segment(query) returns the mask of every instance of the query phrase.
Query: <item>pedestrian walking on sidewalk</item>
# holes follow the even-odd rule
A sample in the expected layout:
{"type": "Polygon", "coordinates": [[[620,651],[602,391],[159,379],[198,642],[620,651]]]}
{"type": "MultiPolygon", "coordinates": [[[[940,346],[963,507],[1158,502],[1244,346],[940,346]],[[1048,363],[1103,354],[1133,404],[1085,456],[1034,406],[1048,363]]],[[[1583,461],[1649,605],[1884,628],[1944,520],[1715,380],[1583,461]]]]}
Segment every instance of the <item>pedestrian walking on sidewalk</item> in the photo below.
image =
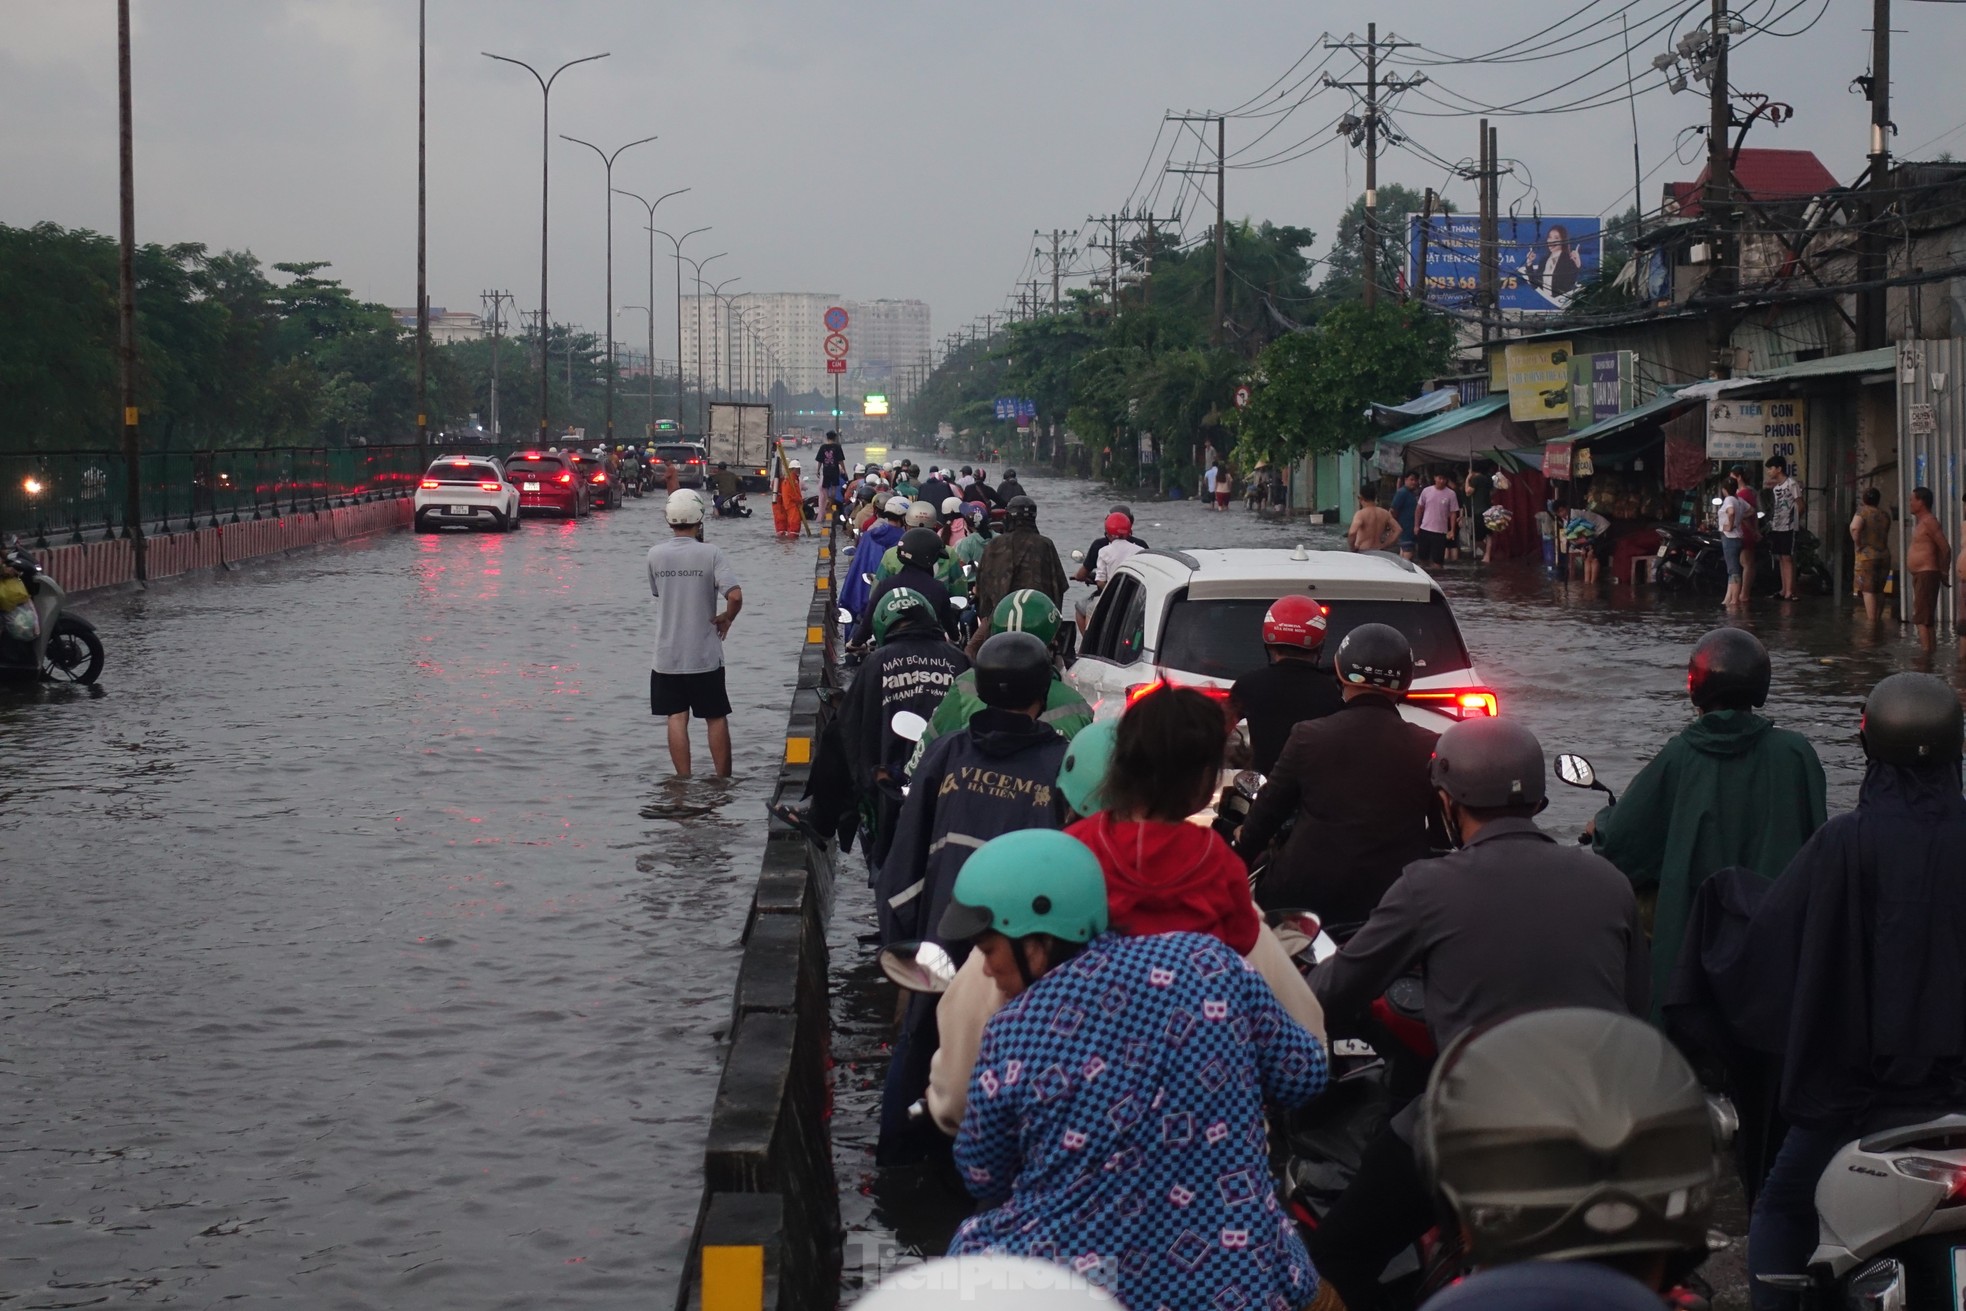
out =
{"type": "Polygon", "coordinates": [[[742,592],[727,556],[703,539],[704,503],[699,493],[686,489],[670,493],[665,513],[673,536],[650,549],[647,562],[651,592],[656,601],[657,623],[650,674],[651,714],[667,717],[667,742],[678,777],[691,776],[689,717],[705,720],[714,773],[721,778],[730,774],[732,752],[728,721],[731,710],[726,688],[722,643],[742,606],[742,592]],[[726,607],[719,613],[715,605],[721,596],[726,607]]]}

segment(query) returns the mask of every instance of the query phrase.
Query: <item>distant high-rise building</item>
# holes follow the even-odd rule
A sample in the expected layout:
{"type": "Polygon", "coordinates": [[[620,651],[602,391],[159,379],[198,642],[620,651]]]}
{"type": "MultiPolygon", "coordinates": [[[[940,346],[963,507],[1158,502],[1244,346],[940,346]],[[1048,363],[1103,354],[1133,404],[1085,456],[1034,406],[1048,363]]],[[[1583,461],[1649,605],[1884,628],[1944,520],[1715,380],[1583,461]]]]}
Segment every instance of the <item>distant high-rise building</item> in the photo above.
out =
{"type": "Polygon", "coordinates": [[[930,309],[922,300],[850,300],[833,293],[779,292],[703,297],[701,354],[699,356],[697,298],[686,294],[682,304],[682,369],[687,379],[701,374],[703,388],[714,394],[727,386],[738,392],[764,392],[775,377],[794,393],[830,390],[832,379],[826,368],[824,314],[835,304],[847,310],[850,320],[846,333],[851,343],[843,389],[857,398],[872,390],[905,400],[911,375],[918,383],[932,347],[930,309]]]}

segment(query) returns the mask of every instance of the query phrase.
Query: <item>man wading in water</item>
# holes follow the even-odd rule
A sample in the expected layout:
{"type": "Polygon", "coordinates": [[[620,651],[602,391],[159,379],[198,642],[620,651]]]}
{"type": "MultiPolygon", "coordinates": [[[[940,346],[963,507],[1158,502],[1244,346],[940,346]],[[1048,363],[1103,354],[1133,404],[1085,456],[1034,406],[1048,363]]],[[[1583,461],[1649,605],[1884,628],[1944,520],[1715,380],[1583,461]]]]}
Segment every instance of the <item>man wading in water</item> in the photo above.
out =
{"type": "Polygon", "coordinates": [[[705,720],[714,773],[721,777],[731,774],[730,705],[726,689],[721,645],[744,600],[733,569],[722,550],[703,541],[704,503],[699,493],[688,489],[670,492],[665,512],[673,535],[650,550],[647,563],[651,592],[657,604],[657,626],[650,673],[651,713],[667,717],[667,741],[677,775],[691,776],[689,717],[705,720]],[[715,600],[721,595],[727,607],[718,614],[715,600]]]}

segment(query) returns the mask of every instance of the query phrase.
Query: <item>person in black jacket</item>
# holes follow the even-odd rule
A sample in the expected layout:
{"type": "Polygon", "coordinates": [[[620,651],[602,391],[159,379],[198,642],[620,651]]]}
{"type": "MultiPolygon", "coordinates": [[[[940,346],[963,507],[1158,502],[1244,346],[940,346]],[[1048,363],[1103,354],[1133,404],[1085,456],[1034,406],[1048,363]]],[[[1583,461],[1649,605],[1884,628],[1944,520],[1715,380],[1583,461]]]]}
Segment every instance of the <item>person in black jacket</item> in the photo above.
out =
{"type": "Polygon", "coordinates": [[[1262,626],[1262,638],[1268,662],[1264,667],[1242,675],[1232,686],[1228,704],[1230,721],[1246,720],[1251,751],[1251,768],[1266,775],[1272,772],[1294,726],[1334,713],[1345,705],[1343,695],[1333,676],[1319,665],[1328,622],[1329,610],[1308,596],[1293,595],[1280,598],[1267,609],[1262,626]]]}
{"type": "MultiPolygon", "coordinates": [[[[1052,677],[1051,655],[1043,642],[1027,632],[1005,632],[984,642],[975,659],[976,689],[986,707],[975,713],[964,731],[944,735],[932,742],[911,778],[895,836],[874,883],[881,944],[934,939],[958,872],[972,851],[999,834],[1030,828],[1063,828],[1068,806],[1055,784],[1068,744],[1064,737],[1037,717],[1045,710],[1052,677]]],[[[877,1161],[884,1165],[948,1153],[949,1141],[927,1117],[912,1122],[908,1108],[926,1093],[932,1058],[939,1041],[935,1023],[935,995],[913,995],[891,1054],[883,1101],[877,1161]]],[[[968,944],[944,944],[960,965],[968,944]]]]}
{"type": "MultiPolygon", "coordinates": [[[[1739,1042],[1780,1061],[1779,1109],[1790,1126],[1754,1202],[1747,1257],[1751,1275],[1802,1273],[1818,1241],[1815,1189],[1832,1155],[1849,1141],[1882,1126],[1912,1123],[1966,1106],[1966,903],[1966,800],[1962,798],[1962,709],[1951,687],[1928,674],[1896,673],[1879,683],[1865,703],[1860,737],[1869,761],[1856,810],[1831,819],[1813,835],[1759,901],[1737,955],[1712,982],[1739,1042]]],[[[1770,1287],[1750,1279],[1756,1311],[1793,1308],[1796,1294],[1770,1287]]]]}
{"type": "Polygon", "coordinates": [[[917,592],[928,600],[947,637],[953,640],[957,635],[955,612],[947,586],[935,574],[936,565],[947,551],[940,533],[934,528],[916,527],[907,530],[895,549],[902,568],[874,586],[862,618],[851,634],[849,646],[864,647],[872,640],[871,619],[879,600],[890,591],[903,588],[917,592]]]}
{"type": "Polygon", "coordinates": [[[995,491],[1001,503],[1006,504],[1014,497],[1029,495],[1018,480],[1015,469],[1006,469],[1002,478],[995,491]]]}
{"type": "Polygon", "coordinates": [[[811,801],[803,810],[781,803],[770,809],[823,848],[837,837],[845,840],[859,824],[870,869],[877,869],[891,839],[898,800],[915,742],[894,733],[891,721],[904,710],[930,719],[958,676],[969,668],[969,658],[946,638],[928,600],[910,589],[890,589],[873,608],[873,629],[880,647],[860,668],[819,739],[805,794],[811,801]]]}
{"type": "Polygon", "coordinates": [[[939,508],[948,499],[956,493],[941,469],[931,468],[927,476],[918,487],[917,498],[939,508]]]}
{"type": "Polygon", "coordinates": [[[1330,715],[1295,726],[1247,817],[1236,844],[1240,854],[1252,864],[1265,854],[1285,822],[1295,817],[1295,827],[1255,889],[1258,903],[1267,908],[1305,907],[1316,911],[1329,926],[1362,924],[1407,864],[1448,843],[1428,772],[1437,734],[1403,721],[1398,705],[1413,677],[1413,653],[1404,635],[1387,624],[1363,624],[1346,636],[1334,659],[1334,670],[1346,704],[1330,715]]]}

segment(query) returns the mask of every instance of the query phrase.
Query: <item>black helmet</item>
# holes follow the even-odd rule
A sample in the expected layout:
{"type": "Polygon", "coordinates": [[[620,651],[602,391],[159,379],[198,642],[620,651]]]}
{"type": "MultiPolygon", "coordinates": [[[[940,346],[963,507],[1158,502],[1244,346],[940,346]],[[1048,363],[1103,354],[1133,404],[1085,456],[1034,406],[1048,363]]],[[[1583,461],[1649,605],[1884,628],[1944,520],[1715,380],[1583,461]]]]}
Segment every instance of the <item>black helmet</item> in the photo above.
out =
{"type": "Polygon", "coordinates": [[[1129,505],[1122,503],[1115,503],[1109,507],[1107,514],[1118,513],[1123,514],[1130,520],[1135,519],[1134,511],[1129,505]]]}
{"type": "Polygon", "coordinates": [[[1036,502],[1028,496],[1019,495],[1011,498],[1005,505],[1005,524],[1019,524],[1035,526],[1037,518],[1037,509],[1036,502]]]}
{"type": "Polygon", "coordinates": [[[1888,764],[1910,766],[1942,762],[1958,762],[1962,757],[1963,716],[1961,706],[1953,690],[1942,680],[1925,673],[1903,672],[1888,676],[1875,686],[1864,704],[1860,733],[1866,754],[1872,760],[1888,764]]]}
{"type": "Polygon", "coordinates": [[[960,473],[964,475],[969,475],[973,473],[973,468],[969,465],[966,464],[961,467],[960,473]]]}
{"type": "Polygon", "coordinates": [[[1530,1260],[1564,1261],[1649,1252],[1705,1255],[1707,1223],[1719,1174],[1717,1151],[1726,1138],[1689,1063],[1654,1027],[1629,1015],[1583,1007],[1531,1012],[1461,1035],[1440,1059],[1429,1081],[1419,1123],[1417,1154],[1423,1172],[1450,1204],[1469,1234],[1474,1263],[1487,1266],[1530,1260]]]}
{"type": "Polygon", "coordinates": [[[1398,629],[1382,623],[1367,623],[1354,628],[1341,642],[1334,658],[1334,668],[1341,685],[1372,687],[1403,694],[1412,681],[1414,663],[1410,643],[1398,629]]]}
{"type": "Polygon", "coordinates": [[[1547,801],[1544,755],[1540,743],[1533,733],[1516,721],[1484,717],[1452,725],[1439,736],[1430,768],[1430,782],[1458,804],[1478,810],[1530,805],[1540,809],[1547,801]]]}
{"type": "Polygon", "coordinates": [[[903,563],[929,568],[944,555],[944,545],[940,536],[935,529],[927,527],[909,528],[897,545],[897,556],[903,563]]]}
{"type": "Polygon", "coordinates": [[[1014,631],[993,634],[979,648],[973,666],[978,697],[989,707],[1022,710],[1048,700],[1053,671],[1049,650],[1043,642],[1029,632],[1014,631]]]}
{"type": "Polygon", "coordinates": [[[1688,662],[1687,689],[1692,702],[1704,712],[1715,709],[1758,707],[1766,702],[1771,682],[1771,665],[1767,650],[1754,635],[1740,628],[1724,627],[1710,631],[1697,644],[1688,662]]]}
{"type": "Polygon", "coordinates": [[[1016,470],[1012,468],[1007,468],[1001,477],[1006,480],[1012,480],[1017,478],[1016,470]]]}

